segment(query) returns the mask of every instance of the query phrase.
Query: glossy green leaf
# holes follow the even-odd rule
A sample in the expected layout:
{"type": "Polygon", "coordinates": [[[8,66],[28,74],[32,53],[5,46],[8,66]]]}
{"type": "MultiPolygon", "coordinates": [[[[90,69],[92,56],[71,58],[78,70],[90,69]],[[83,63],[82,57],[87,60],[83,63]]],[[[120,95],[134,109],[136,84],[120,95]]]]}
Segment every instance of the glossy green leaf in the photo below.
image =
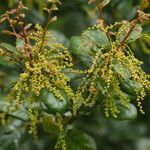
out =
{"type": "Polygon", "coordinates": [[[137,115],[137,109],[133,104],[129,104],[128,108],[122,107],[120,105],[120,109],[118,110],[120,110],[120,114],[119,114],[117,119],[122,120],[132,120],[136,119],[137,115]]]}
{"type": "Polygon", "coordinates": [[[68,131],[66,137],[66,142],[68,150],[97,150],[97,148],[95,142],[93,138],[87,134],[79,130],[75,129],[72,129],[68,131]]]}
{"type": "Polygon", "coordinates": [[[124,79],[127,80],[131,78],[131,75],[127,67],[121,64],[118,64],[120,63],[115,60],[113,60],[112,65],[113,63],[113,68],[116,73],[124,79]]]}
{"type": "Polygon", "coordinates": [[[84,32],[84,36],[83,37],[85,40],[85,44],[89,45],[89,48],[92,44],[94,49],[95,45],[97,47],[96,50],[99,50],[97,49],[102,47],[106,48],[109,48],[110,44],[107,36],[105,32],[104,32],[99,29],[95,30],[97,29],[92,29],[94,30],[88,30],[84,32]]]}
{"type": "Polygon", "coordinates": [[[77,36],[72,37],[71,40],[71,46],[70,48],[72,53],[87,67],[90,67],[92,64],[94,56],[95,58],[95,53],[101,48],[103,47],[107,49],[108,47],[109,49],[110,44],[108,39],[106,33],[105,33],[98,29],[91,29],[93,30],[88,30],[84,32],[84,33],[81,37],[77,36]]]}
{"type": "Polygon", "coordinates": [[[89,50],[85,48],[82,44],[82,40],[81,37],[77,36],[73,36],[75,37],[72,37],[70,43],[71,41],[71,47],[70,49],[73,54],[77,57],[78,60],[79,58],[79,62],[80,60],[83,64],[84,65],[88,67],[90,67],[92,64],[93,58],[88,54],[89,52],[89,50]]]}
{"type": "Polygon", "coordinates": [[[70,80],[79,79],[77,78],[81,78],[85,75],[83,74],[79,74],[76,72],[74,72],[76,71],[71,68],[65,68],[63,71],[63,72],[70,80]]]}
{"type": "Polygon", "coordinates": [[[61,91],[61,95],[65,98],[62,100],[59,99],[46,89],[43,89],[40,94],[40,99],[43,103],[46,108],[46,111],[50,113],[58,113],[56,112],[62,113],[66,112],[69,108],[69,99],[67,95],[65,94],[66,93],[61,91]]]}
{"type": "Polygon", "coordinates": [[[138,82],[133,80],[128,80],[126,81],[125,81],[121,83],[121,87],[122,91],[130,95],[135,95],[142,90],[144,90],[144,89],[141,83],[138,82]]]}

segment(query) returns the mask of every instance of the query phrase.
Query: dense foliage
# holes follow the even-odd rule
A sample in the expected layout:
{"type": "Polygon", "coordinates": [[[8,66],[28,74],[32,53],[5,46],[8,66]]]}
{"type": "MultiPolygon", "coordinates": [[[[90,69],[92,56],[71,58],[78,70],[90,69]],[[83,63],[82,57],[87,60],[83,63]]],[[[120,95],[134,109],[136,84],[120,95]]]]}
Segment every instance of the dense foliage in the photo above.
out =
{"type": "MultiPolygon", "coordinates": [[[[138,109],[143,114],[142,102],[146,94],[150,89],[150,76],[141,69],[143,62],[137,59],[134,55],[133,51],[136,45],[132,44],[137,40],[143,39],[144,41],[148,41],[149,35],[142,32],[142,24],[149,21],[150,15],[143,12],[148,6],[142,0],[140,9],[136,11],[136,16],[131,21],[125,20],[110,23],[105,21],[103,14],[103,9],[109,5],[110,1],[106,0],[100,2],[96,0],[90,0],[88,4],[92,4],[92,9],[96,8],[93,13],[99,12],[99,17],[96,22],[87,29],[79,36],[73,36],[70,41],[65,42],[59,39],[56,32],[49,30],[49,27],[57,22],[56,12],[62,3],[58,0],[48,0],[48,2],[38,3],[39,8],[44,7],[46,14],[46,22],[43,28],[39,23],[35,24],[26,23],[25,15],[28,8],[23,5],[22,1],[18,1],[16,8],[8,11],[2,15],[0,22],[3,24],[7,23],[10,29],[1,31],[10,36],[14,37],[15,45],[4,41],[0,43],[0,56],[2,61],[1,68],[5,72],[10,69],[15,70],[16,78],[11,80],[11,82],[5,86],[2,85],[0,104],[1,107],[0,112],[1,123],[5,129],[2,134],[10,130],[11,135],[16,136],[19,141],[17,134],[28,131],[35,138],[39,138],[39,125],[52,137],[51,142],[55,141],[55,149],[69,150],[76,149],[96,150],[97,147],[93,138],[78,129],[74,122],[85,116],[93,114],[94,111],[99,110],[107,117],[119,120],[132,120],[136,118],[138,109]],[[13,122],[17,120],[20,122],[13,122]],[[15,127],[13,130],[11,126],[15,127]]],[[[31,8],[33,3],[26,2],[27,6],[31,8]]],[[[7,144],[2,148],[7,150],[7,144]]],[[[142,43],[142,47],[147,46],[142,43]]],[[[5,136],[2,141],[6,141],[5,136]]],[[[12,5],[11,0],[9,5],[12,5]]],[[[17,143],[15,146],[19,146],[17,143]]]]}

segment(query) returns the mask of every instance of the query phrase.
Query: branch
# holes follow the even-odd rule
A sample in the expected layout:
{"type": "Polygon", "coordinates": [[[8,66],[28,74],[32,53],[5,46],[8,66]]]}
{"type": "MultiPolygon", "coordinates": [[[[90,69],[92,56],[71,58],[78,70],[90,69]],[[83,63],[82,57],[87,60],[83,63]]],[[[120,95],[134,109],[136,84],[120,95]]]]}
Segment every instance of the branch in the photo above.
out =
{"type": "Polygon", "coordinates": [[[139,10],[137,12],[137,19],[135,19],[131,22],[131,26],[132,25],[130,29],[124,38],[120,43],[118,46],[118,48],[122,47],[125,43],[128,38],[134,29],[136,25],[138,22],[143,23],[145,21],[149,20],[150,18],[150,14],[147,14],[139,10]]]}
{"type": "Polygon", "coordinates": [[[123,46],[132,32],[133,31],[135,27],[138,22],[137,18],[136,21],[135,19],[132,23],[132,25],[130,29],[124,38],[120,43],[117,48],[119,48],[123,46]]]}

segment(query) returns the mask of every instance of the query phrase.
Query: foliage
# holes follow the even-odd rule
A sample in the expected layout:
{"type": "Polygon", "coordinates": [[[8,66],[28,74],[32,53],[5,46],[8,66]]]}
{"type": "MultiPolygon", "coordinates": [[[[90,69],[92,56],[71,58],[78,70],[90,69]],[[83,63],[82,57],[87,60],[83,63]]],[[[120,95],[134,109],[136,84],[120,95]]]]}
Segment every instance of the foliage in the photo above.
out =
{"type": "MultiPolygon", "coordinates": [[[[140,112],[144,114],[142,107],[142,102],[146,94],[146,91],[150,90],[150,76],[145,73],[141,68],[142,62],[135,57],[128,45],[131,44],[142,37],[142,23],[150,19],[150,15],[140,10],[137,11],[137,17],[131,21],[124,20],[110,25],[106,25],[102,12],[105,7],[110,3],[106,0],[99,2],[95,0],[90,0],[89,3],[96,4],[100,16],[96,24],[86,30],[79,36],[72,37],[70,41],[70,46],[68,49],[56,39],[54,34],[48,30],[50,24],[56,21],[57,17],[52,15],[58,10],[58,5],[61,4],[59,0],[48,0],[48,6],[44,9],[47,13],[47,22],[44,28],[37,24],[33,27],[32,24],[25,24],[24,20],[25,16],[24,11],[29,9],[23,5],[22,1],[18,1],[18,7],[7,12],[1,16],[1,23],[7,21],[11,29],[2,32],[15,37],[16,42],[15,46],[4,42],[0,44],[0,56],[6,64],[16,67],[19,77],[12,84],[8,85],[7,89],[4,88],[2,94],[7,95],[7,99],[1,97],[0,106],[4,106],[1,111],[1,124],[8,126],[12,122],[11,117],[20,120],[19,128],[28,129],[29,133],[37,137],[38,133],[38,125],[42,124],[44,130],[50,134],[57,138],[55,149],[69,150],[74,149],[82,149],[97,150],[96,145],[94,141],[90,136],[83,132],[74,128],[72,123],[81,117],[92,113],[94,109],[101,110],[105,113],[105,116],[120,120],[131,120],[136,118],[137,112],[136,103],[139,108],[140,112]],[[25,121],[25,126],[21,126],[25,121]],[[34,31],[30,30],[32,26],[34,31]],[[22,113],[25,113],[22,118],[22,113]],[[70,130],[69,125],[72,125],[70,130]]],[[[14,128],[11,132],[13,136],[17,134],[14,128]]],[[[14,142],[11,138],[10,143],[14,142]]]]}

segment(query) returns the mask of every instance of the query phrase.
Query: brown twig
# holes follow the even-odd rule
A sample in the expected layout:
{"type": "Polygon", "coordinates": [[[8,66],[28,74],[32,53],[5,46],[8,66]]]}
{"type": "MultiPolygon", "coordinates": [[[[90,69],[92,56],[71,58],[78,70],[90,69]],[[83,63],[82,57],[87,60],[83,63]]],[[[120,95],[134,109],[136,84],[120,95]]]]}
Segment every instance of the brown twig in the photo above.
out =
{"type": "Polygon", "coordinates": [[[133,20],[131,24],[133,25],[131,27],[123,39],[120,43],[117,48],[118,48],[122,47],[127,40],[130,35],[134,29],[137,23],[138,23],[138,19],[134,20],[133,20]]]}
{"type": "MultiPolygon", "coordinates": [[[[21,15],[20,16],[21,12],[21,11],[19,7],[18,6],[17,12],[19,17],[18,21],[21,23],[19,23],[22,34],[23,34],[22,37],[24,39],[25,45],[25,50],[27,51],[29,58],[31,67],[32,65],[32,60],[33,58],[32,53],[29,47],[28,48],[29,42],[29,41],[26,31],[25,31],[23,26],[22,23],[22,18],[20,17],[21,15]]],[[[19,2],[20,2],[20,1],[19,0],[19,2]]]]}
{"type": "Polygon", "coordinates": [[[16,38],[20,38],[19,34],[17,34],[17,33],[14,26],[11,22],[8,14],[7,20],[9,24],[10,28],[11,28],[14,34],[13,34],[16,38]]]}
{"type": "Polygon", "coordinates": [[[122,47],[125,43],[130,35],[134,29],[138,22],[143,23],[145,21],[149,20],[150,18],[150,14],[147,14],[139,10],[137,10],[137,18],[133,20],[130,24],[131,24],[131,27],[124,38],[120,43],[118,46],[118,48],[122,47]]]}

